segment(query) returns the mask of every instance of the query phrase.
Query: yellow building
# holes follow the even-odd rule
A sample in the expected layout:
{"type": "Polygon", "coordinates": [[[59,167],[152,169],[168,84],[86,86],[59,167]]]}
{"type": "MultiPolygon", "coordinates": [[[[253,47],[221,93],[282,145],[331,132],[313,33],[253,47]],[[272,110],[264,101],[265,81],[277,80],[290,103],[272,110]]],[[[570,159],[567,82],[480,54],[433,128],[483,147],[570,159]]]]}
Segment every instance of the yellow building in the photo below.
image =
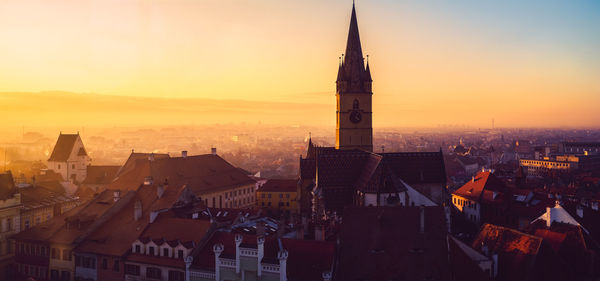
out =
{"type": "Polygon", "coordinates": [[[272,208],[281,210],[285,210],[293,212],[299,212],[298,191],[298,179],[270,179],[258,188],[256,194],[258,207],[272,208]]]}

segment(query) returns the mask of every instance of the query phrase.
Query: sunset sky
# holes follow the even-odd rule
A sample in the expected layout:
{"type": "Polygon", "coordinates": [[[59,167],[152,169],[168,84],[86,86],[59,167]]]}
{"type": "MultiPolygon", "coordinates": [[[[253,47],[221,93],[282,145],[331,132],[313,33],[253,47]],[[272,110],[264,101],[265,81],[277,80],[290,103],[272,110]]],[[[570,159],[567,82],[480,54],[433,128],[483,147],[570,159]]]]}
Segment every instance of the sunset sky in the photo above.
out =
{"type": "MultiPolygon", "coordinates": [[[[76,93],[160,98],[221,99],[319,104],[335,109],[334,93],[338,59],[345,47],[352,1],[226,0],[2,0],[0,4],[0,92],[66,91],[76,93]]],[[[356,0],[356,6],[363,51],[369,55],[373,79],[374,126],[435,126],[439,124],[464,124],[474,126],[489,126],[494,117],[498,126],[576,126],[599,127],[600,112],[600,1],[475,1],[356,0]]],[[[305,122],[327,119],[328,125],[335,123],[335,114],[314,116],[307,107],[305,122]]],[[[266,122],[274,116],[261,118],[266,122]]]]}

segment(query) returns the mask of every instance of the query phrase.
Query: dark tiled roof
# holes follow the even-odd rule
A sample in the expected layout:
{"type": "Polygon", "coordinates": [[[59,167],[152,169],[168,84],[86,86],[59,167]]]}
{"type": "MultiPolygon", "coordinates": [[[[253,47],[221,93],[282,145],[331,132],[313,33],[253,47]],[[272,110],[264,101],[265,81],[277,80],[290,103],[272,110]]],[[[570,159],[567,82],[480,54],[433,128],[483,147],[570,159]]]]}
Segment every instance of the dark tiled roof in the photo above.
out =
{"type": "Polygon", "coordinates": [[[384,163],[401,179],[410,185],[411,184],[426,183],[446,183],[446,174],[442,152],[404,152],[400,153],[382,153],[384,163]]]}
{"type": "Polygon", "coordinates": [[[88,165],[87,168],[87,175],[82,184],[107,184],[111,183],[114,179],[117,173],[121,166],[96,166],[88,165]]]}
{"type": "Polygon", "coordinates": [[[298,180],[296,179],[268,179],[263,185],[258,188],[257,192],[296,192],[297,190],[298,180]]]}
{"type": "Polygon", "coordinates": [[[341,228],[338,264],[335,276],[335,280],[450,280],[450,269],[447,262],[446,222],[443,207],[378,207],[358,208],[354,207],[344,210],[344,218],[341,228]],[[420,232],[420,221],[421,211],[424,211],[424,233],[420,232]]]}
{"type": "Polygon", "coordinates": [[[52,153],[48,161],[53,161],[62,162],[66,161],[69,157],[73,149],[73,147],[79,137],[79,134],[63,134],[61,133],[56,143],[52,153]]]}

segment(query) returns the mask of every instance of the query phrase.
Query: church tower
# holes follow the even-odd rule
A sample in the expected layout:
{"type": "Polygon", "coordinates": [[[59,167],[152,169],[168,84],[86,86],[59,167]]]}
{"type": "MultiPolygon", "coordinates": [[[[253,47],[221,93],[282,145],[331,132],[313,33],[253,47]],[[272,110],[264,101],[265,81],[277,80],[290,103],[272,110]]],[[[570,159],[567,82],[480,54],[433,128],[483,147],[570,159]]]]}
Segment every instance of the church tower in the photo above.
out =
{"type": "Polygon", "coordinates": [[[355,8],[353,4],[350,24],[345,55],[342,55],[340,62],[336,84],[336,97],[337,101],[336,122],[336,149],[359,149],[369,151],[373,150],[372,138],[373,134],[372,125],[372,82],[368,60],[365,64],[360,41],[355,8]]]}

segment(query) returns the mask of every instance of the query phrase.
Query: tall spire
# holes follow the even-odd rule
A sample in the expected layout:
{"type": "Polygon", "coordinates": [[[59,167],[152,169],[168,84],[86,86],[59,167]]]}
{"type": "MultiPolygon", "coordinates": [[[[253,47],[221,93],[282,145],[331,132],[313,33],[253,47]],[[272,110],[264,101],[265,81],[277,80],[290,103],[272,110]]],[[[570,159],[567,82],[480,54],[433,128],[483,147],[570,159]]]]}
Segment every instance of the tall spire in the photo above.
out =
{"type": "Polygon", "coordinates": [[[353,4],[351,18],[346,48],[344,62],[346,73],[350,78],[357,77],[361,77],[365,69],[360,39],[358,26],[356,12],[354,2],[353,4]]]}

